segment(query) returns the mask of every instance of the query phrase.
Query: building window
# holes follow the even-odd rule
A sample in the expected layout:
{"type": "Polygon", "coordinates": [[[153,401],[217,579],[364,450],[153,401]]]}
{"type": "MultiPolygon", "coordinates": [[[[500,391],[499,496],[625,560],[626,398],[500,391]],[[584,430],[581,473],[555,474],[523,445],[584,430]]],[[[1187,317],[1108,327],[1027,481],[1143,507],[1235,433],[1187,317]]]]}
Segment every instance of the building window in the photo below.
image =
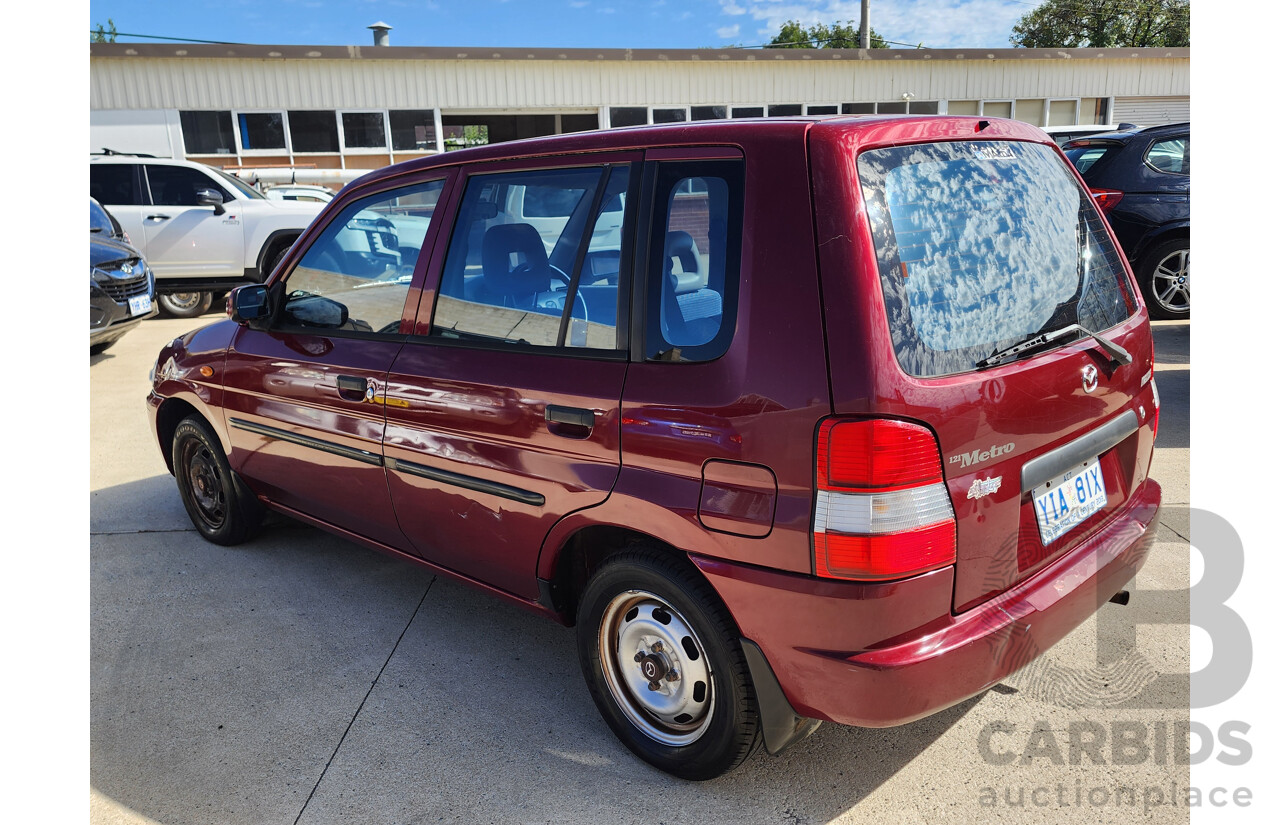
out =
{"type": "Polygon", "coordinates": [[[913,101],[909,101],[908,111],[912,114],[938,114],[939,108],[939,101],[913,101]]]}
{"type": "Polygon", "coordinates": [[[974,100],[950,100],[947,105],[948,114],[959,116],[976,116],[980,114],[980,101],[974,100]]]}
{"type": "Polygon", "coordinates": [[[561,116],[561,133],[570,133],[595,130],[599,128],[599,117],[595,114],[566,114],[561,116]]]}
{"type": "Polygon", "coordinates": [[[342,112],[343,147],[347,149],[387,149],[387,142],[383,116],[382,112],[342,112]]]}
{"type": "Polygon", "coordinates": [[[1044,121],[1045,115],[1045,101],[1041,99],[1020,99],[1016,101],[1014,112],[1014,118],[1022,122],[1037,126],[1046,125],[1044,121]]]}
{"type": "Polygon", "coordinates": [[[723,119],[727,118],[728,110],[727,106],[693,106],[691,109],[691,119],[695,121],[723,119]]]}
{"type": "Polygon", "coordinates": [[[265,113],[242,113],[238,115],[241,149],[246,151],[257,150],[284,150],[286,147],[283,115],[279,112],[269,112],[265,113]]]}
{"type": "Polygon", "coordinates": [[[783,117],[798,116],[802,114],[802,104],[771,104],[768,108],[768,117],[783,117]]]}
{"type": "Polygon", "coordinates": [[[983,101],[981,114],[985,116],[1009,119],[1012,118],[1012,101],[983,101]]]}
{"type": "Polygon", "coordinates": [[[732,108],[732,118],[744,118],[763,117],[765,112],[764,107],[760,106],[754,107],[746,107],[736,106],[732,108]]]}
{"type": "Polygon", "coordinates": [[[289,111],[288,115],[291,144],[294,152],[339,152],[339,145],[335,113],[331,111],[289,111]]]}
{"type": "Polygon", "coordinates": [[[846,115],[869,114],[874,114],[876,103],[846,103],[841,105],[841,113],[846,115]]]}
{"type": "Polygon", "coordinates": [[[876,112],[879,114],[906,114],[908,111],[908,103],[905,101],[896,101],[894,102],[880,102],[876,104],[876,112]]]}
{"type": "Polygon", "coordinates": [[[390,110],[389,114],[392,148],[397,151],[437,151],[435,116],[434,110],[427,109],[423,110],[390,110]]]}
{"type": "Polygon", "coordinates": [[[831,104],[833,105],[806,105],[806,114],[811,115],[834,115],[839,114],[840,109],[839,105],[831,104]]]}
{"type": "Polygon", "coordinates": [[[648,109],[644,107],[613,107],[609,110],[611,127],[619,127],[643,125],[648,124],[648,109]]]}
{"type": "Polygon", "coordinates": [[[181,111],[180,120],[186,154],[235,154],[235,139],[231,111],[181,111]]]}
{"type": "Polygon", "coordinates": [[[684,122],[688,120],[688,113],[686,109],[682,108],[654,108],[652,111],[652,122],[656,124],[663,123],[671,123],[684,122]]]}
{"type": "Polygon", "coordinates": [[[1052,126],[1075,125],[1077,121],[1077,100],[1055,100],[1049,102],[1049,115],[1047,125],[1052,126]]]}

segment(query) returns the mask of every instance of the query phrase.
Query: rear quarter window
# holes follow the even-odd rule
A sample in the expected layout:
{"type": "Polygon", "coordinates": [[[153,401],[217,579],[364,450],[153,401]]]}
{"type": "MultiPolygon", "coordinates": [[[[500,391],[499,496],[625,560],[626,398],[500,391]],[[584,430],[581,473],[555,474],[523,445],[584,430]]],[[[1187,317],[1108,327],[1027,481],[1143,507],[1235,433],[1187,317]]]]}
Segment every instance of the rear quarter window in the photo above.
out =
{"type": "Polygon", "coordinates": [[[1078,323],[1095,332],[1123,321],[1136,307],[1123,266],[1089,197],[1050,147],[1038,144],[997,141],[968,141],[870,149],[860,154],[857,165],[875,243],[887,314],[898,360],[905,371],[921,378],[975,370],[980,359],[1040,332],[1078,323]]]}

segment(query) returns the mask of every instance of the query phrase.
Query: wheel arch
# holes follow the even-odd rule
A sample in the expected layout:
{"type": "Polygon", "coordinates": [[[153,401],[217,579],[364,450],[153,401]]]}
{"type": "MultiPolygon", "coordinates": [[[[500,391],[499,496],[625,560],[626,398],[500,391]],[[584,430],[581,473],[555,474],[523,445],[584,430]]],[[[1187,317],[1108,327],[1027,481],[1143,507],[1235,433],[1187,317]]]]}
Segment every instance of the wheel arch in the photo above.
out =
{"type": "Polygon", "coordinates": [[[1166,241],[1177,238],[1190,238],[1190,221],[1180,221],[1175,223],[1165,224],[1154,228],[1144,235],[1137,247],[1133,259],[1133,265],[1136,270],[1151,249],[1166,241]]]}
{"type": "Polygon", "coordinates": [[[279,253],[293,245],[302,234],[302,229],[284,229],[272,232],[264,241],[257,257],[256,266],[258,274],[258,281],[265,283],[272,273],[267,269],[279,253]]]}
{"type": "Polygon", "coordinates": [[[217,426],[207,410],[193,403],[187,398],[174,396],[167,398],[161,403],[156,413],[156,436],[167,467],[171,475],[174,473],[172,454],[172,448],[174,433],[182,420],[193,415],[201,418],[220,441],[225,455],[229,453],[229,445],[221,427],[217,426]]]}

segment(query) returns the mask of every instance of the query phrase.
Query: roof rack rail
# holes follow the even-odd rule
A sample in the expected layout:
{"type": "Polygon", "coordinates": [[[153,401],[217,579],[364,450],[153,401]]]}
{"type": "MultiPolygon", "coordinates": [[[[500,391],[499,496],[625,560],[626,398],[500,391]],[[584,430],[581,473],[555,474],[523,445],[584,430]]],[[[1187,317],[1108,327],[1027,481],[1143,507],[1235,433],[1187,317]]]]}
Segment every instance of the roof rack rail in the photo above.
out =
{"type": "Polygon", "coordinates": [[[104,147],[101,152],[90,152],[91,156],[99,155],[102,156],[126,156],[148,158],[156,158],[157,156],[151,154],[139,153],[123,152],[104,147]]]}

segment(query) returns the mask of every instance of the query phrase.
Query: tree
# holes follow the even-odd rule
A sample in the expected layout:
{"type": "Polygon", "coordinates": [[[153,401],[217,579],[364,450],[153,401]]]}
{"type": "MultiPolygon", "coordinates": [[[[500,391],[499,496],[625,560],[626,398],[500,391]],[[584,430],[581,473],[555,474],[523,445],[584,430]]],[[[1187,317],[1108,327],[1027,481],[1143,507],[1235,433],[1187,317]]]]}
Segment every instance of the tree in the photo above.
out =
{"type": "Polygon", "coordinates": [[[1190,45],[1189,0],[1047,0],[1043,4],[1025,15],[1014,26],[1010,41],[1014,46],[1033,48],[1185,47],[1190,45]]]}
{"type": "MultiPolygon", "coordinates": [[[[855,49],[860,48],[860,25],[851,21],[843,23],[836,21],[830,26],[820,23],[805,28],[799,21],[791,20],[784,24],[778,34],[767,44],[767,48],[826,48],[855,49]]],[[[870,36],[870,48],[888,48],[887,42],[871,27],[870,36]]]]}
{"type": "Polygon", "coordinates": [[[108,19],[109,30],[105,29],[102,24],[98,24],[96,30],[92,32],[92,38],[91,42],[98,43],[112,43],[116,42],[117,36],[117,29],[112,18],[108,19]]]}

